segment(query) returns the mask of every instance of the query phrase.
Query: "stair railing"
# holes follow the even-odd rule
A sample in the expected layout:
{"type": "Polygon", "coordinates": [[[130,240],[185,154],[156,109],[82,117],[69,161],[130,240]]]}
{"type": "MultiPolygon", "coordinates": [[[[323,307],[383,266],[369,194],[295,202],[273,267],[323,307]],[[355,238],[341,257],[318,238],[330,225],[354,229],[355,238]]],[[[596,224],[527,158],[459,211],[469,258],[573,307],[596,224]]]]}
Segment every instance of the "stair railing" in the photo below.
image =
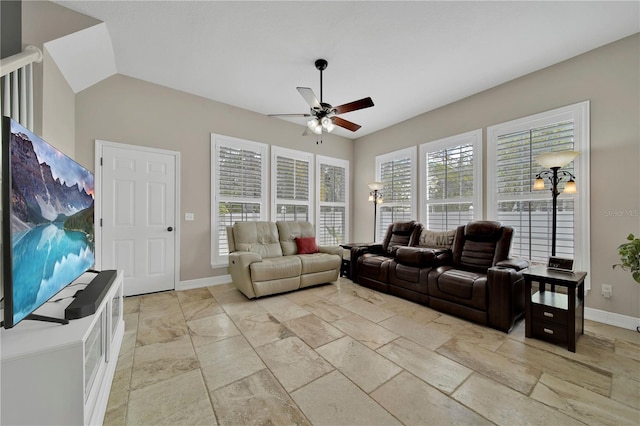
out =
{"type": "Polygon", "coordinates": [[[42,52],[38,47],[29,45],[22,52],[0,60],[0,74],[1,78],[0,83],[1,96],[0,107],[0,116],[6,115],[11,117],[29,130],[33,131],[34,125],[33,76],[33,63],[37,63],[41,62],[43,57],[42,52]]]}

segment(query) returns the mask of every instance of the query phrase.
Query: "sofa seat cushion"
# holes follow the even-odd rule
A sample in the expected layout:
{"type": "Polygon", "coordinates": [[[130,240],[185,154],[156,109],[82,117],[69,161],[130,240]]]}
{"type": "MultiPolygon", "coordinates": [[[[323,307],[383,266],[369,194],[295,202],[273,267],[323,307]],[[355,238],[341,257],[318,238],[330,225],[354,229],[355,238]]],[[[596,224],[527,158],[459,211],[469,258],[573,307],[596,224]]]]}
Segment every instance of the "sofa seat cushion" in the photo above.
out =
{"type": "Polygon", "coordinates": [[[296,256],[300,259],[302,267],[302,274],[307,274],[328,271],[334,269],[339,270],[341,264],[341,260],[340,256],[326,253],[316,253],[312,254],[306,254],[296,256]]]}
{"type": "Polygon", "coordinates": [[[427,278],[431,268],[427,267],[419,268],[401,264],[396,260],[394,260],[389,263],[388,270],[388,280],[391,285],[423,294],[428,294],[427,278]]]}
{"type": "Polygon", "coordinates": [[[487,310],[487,274],[445,267],[437,269],[434,277],[429,276],[429,290],[430,296],[446,300],[481,310],[487,310]]]}
{"type": "Polygon", "coordinates": [[[250,265],[252,281],[256,282],[261,281],[266,281],[289,278],[299,276],[302,271],[302,264],[300,258],[297,256],[286,256],[282,257],[278,257],[264,259],[260,262],[255,262],[250,265]]]}

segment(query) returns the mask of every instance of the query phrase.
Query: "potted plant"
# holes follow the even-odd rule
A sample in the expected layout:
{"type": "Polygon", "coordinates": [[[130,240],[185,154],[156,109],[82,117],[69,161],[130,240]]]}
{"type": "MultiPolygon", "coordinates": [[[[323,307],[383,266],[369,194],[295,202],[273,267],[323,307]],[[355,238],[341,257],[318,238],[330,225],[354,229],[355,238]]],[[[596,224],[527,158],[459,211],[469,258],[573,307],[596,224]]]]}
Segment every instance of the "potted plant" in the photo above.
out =
{"type": "Polygon", "coordinates": [[[636,282],[640,283],[640,238],[635,238],[633,234],[629,234],[627,238],[628,242],[621,244],[618,248],[618,255],[619,253],[621,263],[612,265],[614,269],[618,266],[625,270],[629,270],[633,278],[636,282]]]}

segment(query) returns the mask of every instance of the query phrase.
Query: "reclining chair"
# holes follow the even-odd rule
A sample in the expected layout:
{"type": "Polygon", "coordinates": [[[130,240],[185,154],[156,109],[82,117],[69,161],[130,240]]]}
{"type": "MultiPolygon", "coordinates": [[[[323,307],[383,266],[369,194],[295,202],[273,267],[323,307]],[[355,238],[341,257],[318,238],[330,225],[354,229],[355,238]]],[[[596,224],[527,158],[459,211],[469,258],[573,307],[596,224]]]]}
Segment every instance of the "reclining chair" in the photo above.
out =
{"type": "Polygon", "coordinates": [[[524,280],[520,271],[528,266],[528,261],[507,259],[514,230],[497,222],[485,221],[475,221],[457,228],[452,249],[452,259],[449,265],[436,267],[429,273],[428,282],[429,304],[432,308],[487,325],[506,332],[510,331],[517,319],[524,315],[524,280]]]}

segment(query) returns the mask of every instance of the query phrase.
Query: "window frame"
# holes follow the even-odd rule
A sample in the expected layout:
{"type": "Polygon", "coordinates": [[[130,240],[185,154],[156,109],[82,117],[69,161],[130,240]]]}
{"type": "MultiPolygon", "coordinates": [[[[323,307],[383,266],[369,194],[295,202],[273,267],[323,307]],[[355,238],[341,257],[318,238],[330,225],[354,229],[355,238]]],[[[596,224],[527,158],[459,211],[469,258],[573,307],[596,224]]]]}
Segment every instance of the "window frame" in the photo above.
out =
{"type": "MultiPolygon", "coordinates": [[[[497,170],[497,141],[500,136],[533,129],[564,121],[574,121],[574,149],[580,153],[573,161],[573,172],[576,177],[578,192],[572,196],[574,201],[574,266],[576,270],[590,272],[590,124],[590,101],[585,101],[487,127],[488,154],[487,163],[487,169],[493,171],[497,170]]],[[[487,217],[494,219],[498,217],[498,207],[497,181],[495,173],[487,173],[487,217]]],[[[551,200],[551,196],[546,189],[540,195],[536,194],[535,198],[551,200]]],[[[588,277],[585,281],[585,289],[591,289],[588,277]]],[[[544,169],[537,165],[538,172],[544,169]]]]}
{"type": "Polygon", "coordinates": [[[219,203],[224,202],[236,201],[242,203],[260,203],[260,220],[268,220],[270,194],[264,185],[259,199],[247,198],[229,198],[220,196],[219,185],[220,181],[219,174],[219,151],[221,147],[231,147],[235,149],[246,149],[260,153],[262,159],[261,166],[261,178],[262,182],[267,182],[268,176],[267,171],[269,166],[268,145],[263,143],[212,133],[211,136],[211,168],[212,166],[211,178],[211,264],[213,268],[228,266],[228,255],[219,255],[220,239],[220,234],[218,231],[220,226],[219,207],[219,203]]]}
{"type": "Polygon", "coordinates": [[[483,213],[483,178],[482,129],[477,129],[471,131],[421,144],[419,147],[419,168],[420,190],[419,194],[420,218],[421,222],[427,226],[428,222],[429,205],[434,204],[451,204],[463,202],[472,202],[473,210],[472,220],[481,220],[483,213]],[[464,144],[471,144],[473,151],[473,196],[469,198],[451,199],[445,199],[429,202],[427,193],[428,189],[427,180],[428,165],[427,156],[429,153],[446,150],[464,144]]]}
{"type": "Polygon", "coordinates": [[[408,204],[400,203],[390,203],[385,195],[386,187],[381,190],[383,201],[377,208],[378,213],[376,218],[375,229],[377,230],[376,235],[376,240],[381,240],[384,236],[386,226],[382,227],[382,208],[387,207],[408,206],[410,209],[410,217],[416,219],[417,215],[417,156],[418,146],[410,147],[375,156],[375,171],[376,181],[382,182],[382,173],[381,166],[386,163],[403,159],[408,157],[410,161],[410,167],[409,176],[411,183],[410,201],[408,204]]]}
{"type": "Polygon", "coordinates": [[[271,183],[269,196],[271,203],[270,217],[273,222],[278,220],[277,204],[282,204],[307,206],[308,212],[308,221],[314,224],[315,208],[315,194],[314,189],[315,173],[314,168],[315,164],[314,159],[314,154],[302,151],[294,150],[277,146],[271,146],[271,183]],[[278,178],[277,173],[278,164],[277,163],[277,157],[280,157],[307,162],[309,166],[307,190],[309,199],[305,202],[299,200],[279,199],[277,191],[278,178]]]}
{"type": "MultiPolygon", "coordinates": [[[[351,241],[350,234],[350,195],[349,191],[350,185],[350,176],[349,171],[350,161],[321,155],[316,155],[316,201],[315,205],[316,209],[316,219],[319,221],[321,217],[321,208],[324,206],[344,207],[345,211],[345,220],[343,241],[339,243],[345,243],[351,241]],[[320,174],[322,165],[326,165],[343,168],[345,171],[345,186],[344,190],[345,196],[345,200],[343,203],[339,202],[325,202],[321,201],[321,178],[320,174]]],[[[318,239],[318,244],[322,244],[320,237],[321,234],[318,228],[319,223],[314,221],[316,228],[316,235],[318,239]]]]}

